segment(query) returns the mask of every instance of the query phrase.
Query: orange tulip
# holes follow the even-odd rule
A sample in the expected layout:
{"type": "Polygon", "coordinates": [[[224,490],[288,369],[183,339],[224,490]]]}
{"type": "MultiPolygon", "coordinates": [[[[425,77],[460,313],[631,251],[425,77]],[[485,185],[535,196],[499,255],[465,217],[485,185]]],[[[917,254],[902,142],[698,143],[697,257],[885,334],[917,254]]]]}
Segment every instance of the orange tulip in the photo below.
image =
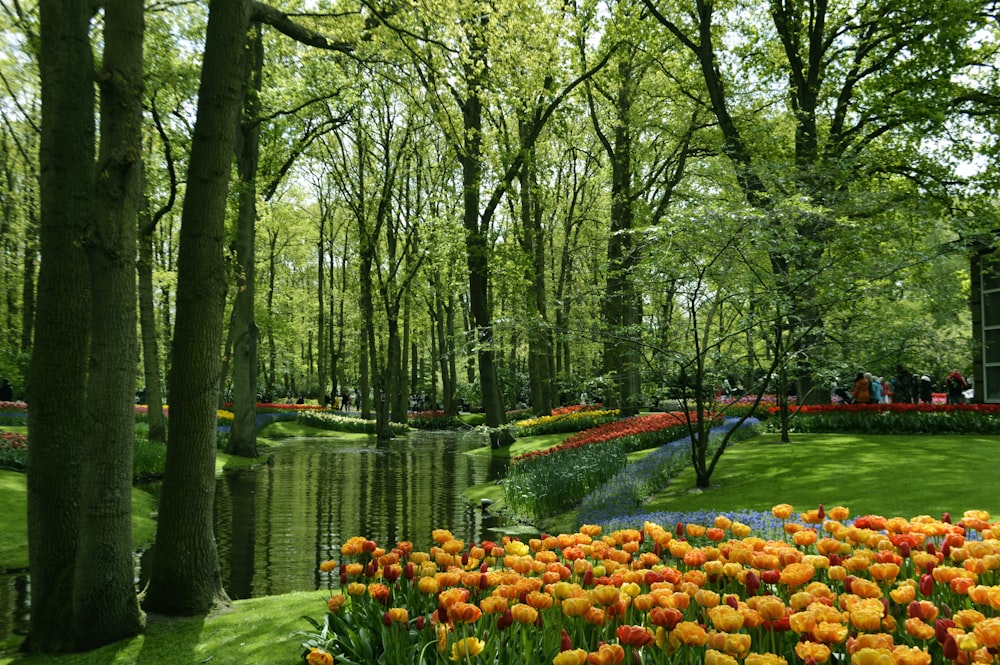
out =
{"type": "Polygon", "coordinates": [[[643,626],[633,625],[622,625],[617,628],[616,634],[620,643],[626,645],[636,648],[641,648],[653,642],[655,638],[654,633],[650,629],[643,626]]]}
{"type": "Polygon", "coordinates": [[[907,633],[917,639],[924,640],[929,640],[933,638],[935,634],[933,626],[925,622],[921,619],[917,617],[910,617],[905,620],[904,627],[907,633]]]}
{"type": "Polygon", "coordinates": [[[732,656],[714,649],[710,649],[705,652],[704,661],[704,665],[738,665],[737,660],[732,656]]]}
{"type": "Polygon", "coordinates": [[[533,607],[526,604],[519,603],[514,605],[511,609],[512,618],[519,623],[524,624],[534,624],[538,618],[538,611],[533,607]]]}
{"type": "Polygon", "coordinates": [[[848,634],[848,629],[845,624],[824,621],[818,622],[811,632],[813,638],[821,642],[829,644],[843,642],[846,638],[848,634]]]}
{"type": "Polygon", "coordinates": [[[791,505],[783,503],[773,506],[771,510],[772,513],[776,518],[784,520],[790,518],[793,508],[791,505]]]}
{"type": "Polygon", "coordinates": [[[685,621],[676,625],[670,635],[678,640],[678,641],[686,646],[694,646],[701,647],[707,642],[708,635],[704,628],[696,622],[685,621]]]}
{"type": "Polygon", "coordinates": [[[590,608],[591,604],[590,600],[585,596],[577,596],[579,597],[567,598],[561,602],[561,607],[562,611],[565,616],[574,618],[583,617],[590,608]]]}
{"type": "Polygon", "coordinates": [[[739,630],[743,627],[744,619],[743,615],[738,611],[728,605],[723,604],[713,607],[708,610],[708,615],[712,623],[718,630],[726,632],[735,632],[739,630]]]}
{"type": "Polygon", "coordinates": [[[592,652],[588,654],[587,659],[588,665],[619,665],[623,662],[625,655],[624,650],[621,645],[602,643],[596,652],[592,652]]]}
{"type": "Polygon", "coordinates": [[[485,649],[485,642],[475,637],[466,637],[455,642],[452,646],[452,654],[450,660],[457,662],[464,661],[479,655],[485,649]]]}
{"type": "Polygon", "coordinates": [[[465,602],[457,602],[447,608],[448,616],[454,623],[462,623],[469,624],[474,623],[480,619],[482,615],[481,609],[477,606],[473,604],[465,602]]]}
{"type": "Polygon", "coordinates": [[[984,620],[976,624],[973,631],[983,646],[993,649],[994,648],[1000,647],[1000,617],[992,617],[984,620]]]}
{"type": "Polygon", "coordinates": [[[537,610],[545,610],[552,606],[554,600],[551,595],[535,590],[528,593],[525,598],[525,601],[528,605],[537,610]]]}
{"type": "Polygon", "coordinates": [[[574,649],[570,650],[562,651],[553,658],[553,665],[584,665],[587,661],[588,653],[583,649],[574,649]]]}
{"type": "Polygon", "coordinates": [[[780,582],[792,588],[800,586],[810,581],[815,573],[815,569],[807,564],[799,563],[791,563],[782,569],[780,575],[780,582]]]}
{"type": "Polygon", "coordinates": [[[895,665],[930,665],[932,660],[930,655],[926,650],[915,646],[909,647],[898,645],[893,650],[892,655],[895,665]]]}
{"type": "Polygon", "coordinates": [[[794,649],[797,656],[804,661],[812,660],[819,664],[825,663],[829,660],[831,653],[830,648],[824,644],[816,642],[810,642],[806,641],[797,643],[794,649]]]}
{"type": "Polygon", "coordinates": [[[706,589],[698,589],[694,595],[694,601],[704,608],[711,608],[719,605],[721,599],[719,593],[706,589]]]}
{"type": "Polygon", "coordinates": [[[306,658],[307,665],[333,665],[334,659],[332,655],[318,648],[311,648],[309,653],[306,658]]]}
{"type": "Polygon", "coordinates": [[[336,594],[329,599],[327,603],[328,610],[333,613],[339,612],[346,604],[348,599],[344,594],[336,594]]]}
{"type": "Polygon", "coordinates": [[[864,648],[851,655],[851,665],[895,665],[892,656],[892,652],[886,649],[880,649],[864,648]]]}
{"type": "Polygon", "coordinates": [[[786,659],[773,653],[751,653],[747,655],[744,661],[744,665],[786,665],[787,663],[786,659]]]}
{"type": "Polygon", "coordinates": [[[501,596],[493,595],[482,599],[480,602],[480,608],[484,614],[503,614],[508,608],[508,603],[507,599],[501,596]]]}

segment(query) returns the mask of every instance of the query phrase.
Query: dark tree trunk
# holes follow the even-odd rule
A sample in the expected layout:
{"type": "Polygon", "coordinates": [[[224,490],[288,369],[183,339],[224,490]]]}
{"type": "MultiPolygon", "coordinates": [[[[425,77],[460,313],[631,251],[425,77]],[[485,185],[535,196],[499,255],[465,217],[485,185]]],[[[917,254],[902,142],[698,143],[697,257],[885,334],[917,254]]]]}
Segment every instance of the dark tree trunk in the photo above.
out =
{"type": "Polygon", "coordinates": [[[131,498],[135,423],[136,363],[138,356],[136,325],[136,238],[143,183],[141,157],[142,120],[143,0],[109,0],[105,5],[104,38],[105,47],[99,81],[101,104],[100,152],[94,190],[95,222],[87,242],[92,297],[90,363],[86,401],[89,419],[81,485],[82,504],[79,546],[77,550],[72,603],[74,616],[73,630],[76,649],[89,650],[139,633],[144,624],[135,592],[131,513],[131,498]]]}
{"type": "Polygon", "coordinates": [[[257,457],[256,434],[257,368],[258,330],[254,315],[255,289],[255,230],[257,214],[257,197],[256,176],[259,157],[259,99],[264,55],[260,23],[251,26],[245,79],[247,87],[242,121],[239,126],[236,157],[239,180],[237,226],[235,243],[236,255],[236,291],[233,309],[233,348],[232,355],[234,419],[225,450],[228,454],[251,458],[257,457]]]}
{"type": "Polygon", "coordinates": [[[550,413],[554,405],[552,365],[552,335],[548,327],[544,236],[541,221],[541,210],[536,192],[538,187],[534,145],[528,145],[530,128],[522,117],[518,124],[522,152],[526,155],[519,174],[522,236],[522,246],[529,264],[526,272],[528,291],[526,302],[529,315],[532,319],[528,332],[528,363],[531,406],[535,414],[542,415],[550,413]]]}
{"type": "Polygon", "coordinates": [[[73,574],[78,546],[80,511],[81,430],[88,422],[84,398],[89,350],[90,296],[87,262],[82,243],[92,215],[94,152],[94,74],[89,29],[89,5],[71,0],[56,0],[40,4],[40,64],[42,108],[40,160],[40,251],[42,259],[38,280],[36,330],[28,382],[30,446],[28,450],[28,529],[32,608],[26,647],[29,651],[56,653],[73,649],[73,574]]]}
{"type": "Polygon", "coordinates": [[[638,412],[640,393],[638,346],[632,340],[641,321],[641,304],[633,283],[633,271],[638,262],[637,253],[632,236],[634,218],[632,184],[632,142],[631,115],[635,83],[631,66],[627,61],[619,64],[619,87],[616,112],[617,119],[613,146],[606,145],[612,162],[611,205],[611,222],[607,253],[608,257],[608,274],[604,307],[604,315],[609,337],[605,343],[604,358],[604,373],[615,377],[614,392],[605,397],[606,405],[619,407],[622,416],[633,415],[638,412]]]}
{"type": "MultiPolygon", "coordinates": [[[[466,70],[468,95],[462,106],[465,139],[460,157],[463,174],[463,222],[465,229],[467,265],[469,272],[469,296],[482,400],[486,423],[490,429],[491,446],[495,449],[510,445],[513,441],[511,434],[503,427],[506,423],[504,401],[500,389],[494,359],[492,320],[488,296],[490,251],[486,231],[480,227],[480,191],[482,176],[482,103],[476,92],[480,85],[478,70],[471,63],[466,70]]],[[[483,53],[477,53],[478,58],[484,57],[483,53]]]]}
{"type": "Polygon", "coordinates": [[[139,241],[137,269],[138,273],[138,300],[142,348],[144,385],[147,408],[148,437],[150,441],[166,442],[166,421],[163,414],[163,397],[161,387],[160,356],[156,325],[153,289],[153,229],[147,224],[142,224],[139,241]]]}
{"type": "Polygon", "coordinates": [[[237,123],[245,84],[244,60],[249,24],[249,4],[240,0],[211,0],[196,124],[192,141],[187,194],[183,210],[178,265],[177,310],[170,381],[171,423],[153,563],[145,603],[149,610],[170,615],[197,615],[207,613],[217,602],[225,601],[213,523],[219,359],[227,276],[223,252],[225,216],[229,179],[234,153],[237,123]]]}

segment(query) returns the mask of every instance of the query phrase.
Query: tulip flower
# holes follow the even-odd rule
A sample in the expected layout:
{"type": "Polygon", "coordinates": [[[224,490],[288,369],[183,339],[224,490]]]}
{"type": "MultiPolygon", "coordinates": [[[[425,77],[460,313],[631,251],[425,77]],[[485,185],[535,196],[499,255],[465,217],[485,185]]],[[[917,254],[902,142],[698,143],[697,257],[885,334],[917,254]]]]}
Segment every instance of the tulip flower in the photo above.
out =
{"type": "Polygon", "coordinates": [[[330,653],[317,648],[311,648],[306,658],[306,663],[309,665],[333,665],[334,659],[330,653]]]}
{"type": "Polygon", "coordinates": [[[470,659],[478,655],[484,650],[486,643],[475,637],[466,637],[455,642],[452,646],[452,652],[450,660],[456,662],[470,659]]]}

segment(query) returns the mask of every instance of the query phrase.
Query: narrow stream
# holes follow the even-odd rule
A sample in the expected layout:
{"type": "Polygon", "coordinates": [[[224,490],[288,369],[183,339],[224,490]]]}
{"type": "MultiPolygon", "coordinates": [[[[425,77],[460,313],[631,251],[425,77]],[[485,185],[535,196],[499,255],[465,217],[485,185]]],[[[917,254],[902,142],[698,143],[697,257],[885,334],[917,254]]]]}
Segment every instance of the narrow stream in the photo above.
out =
{"type": "MultiPolygon", "coordinates": [[[[272,450],[269,463],[244,471],[226,473],[217,480],[215,525],[223,581],[230,598],[239,599],[325,588],[338,580],[319,572],[319,563],[328,559],[340,560],[339,547],[349,538],[358,534],[389,548],[399,541],[412,541],[417,549],[430,547],[432,529],[444,528],[468,543],[499,537],[491,530],[505,525],[461,496],[465,488],[502,477],[506,463],[493,460],[490,455],[468,455],[464,452],[489,444],[483,435],[473,432],[415,432],[384,445],[331,438],[293,439],[272,450]]],[[[0,576],[0,640],[26,632],[30,601],[30,590],[27,575],[0,576]]],[[[140,586],[144,575],[137,565],[140,586]]]]}

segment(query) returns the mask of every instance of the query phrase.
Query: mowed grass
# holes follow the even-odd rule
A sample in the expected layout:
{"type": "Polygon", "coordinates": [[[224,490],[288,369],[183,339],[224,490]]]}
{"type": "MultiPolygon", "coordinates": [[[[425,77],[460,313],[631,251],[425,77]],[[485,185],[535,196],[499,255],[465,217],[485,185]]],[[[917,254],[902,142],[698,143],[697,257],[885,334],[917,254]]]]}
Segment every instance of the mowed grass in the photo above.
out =
{"type": "Polygon", "coordinates": [[[293,665],[302,663],[300,644],[303,640],[295,632],[312,628],[302,618],[305,614],[319,620],[324,616],[329,592],[314,591],[263,598],[236,601],[229,607],[212,616],[175,619],[148,617],[146,633],[90,652],[60,656],[39,656],[23,657],[0,655],[0,665],[15,663],[19,665],[195,665],[203,663],[214,665],[293,665]]]}
{"type": "Polygon", "coordinates": [[[648,511],[721,511],[743,509],[768,511],[776,503],[789,503],[799,511],[818,506],[847,505],[853,515],[872,514],[909,517],[926,514],[938,517],[945,511],[959,517],[967,509],[983,509],[1000,519],[1000,437],[965,435],[885,435],[793,434],[791,444],[782,444],[777,434],[762,434],[726,450],[712,475],[710,489],[697,490],[693,468],[685,471],[647,504],[648,511]]]}

